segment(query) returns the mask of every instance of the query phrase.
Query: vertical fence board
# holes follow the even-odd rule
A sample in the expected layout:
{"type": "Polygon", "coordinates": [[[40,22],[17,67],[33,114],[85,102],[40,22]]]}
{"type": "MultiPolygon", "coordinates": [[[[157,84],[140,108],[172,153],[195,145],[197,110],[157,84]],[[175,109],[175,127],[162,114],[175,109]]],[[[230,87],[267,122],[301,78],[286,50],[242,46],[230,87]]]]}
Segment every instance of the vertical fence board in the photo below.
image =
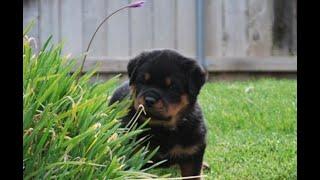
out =
{"type": "Polygon", "coordinates": [[[197,3],[193,0],[177,0],[177,9],[176,7],[177,13],[177,38],[177,50],[187,56],[195,56],[196,54],[195,52],[196,46],[195,32],[196,26],[195,16],[196,18],[195,9],[195,3],[197,3]]]}
{"type": "Polygon", "coordinates": [[[130,16],[131,26],[131,54],[129,55],[135,55],[139,53],[143,50],[152,48],[152,44],[153,38],[152,39],[153,25],[153,19],[152,15],[153,15],[152,11],[153,7],[153,1],[148,0],[142,7],[138,9],[130,9],[131,17],[130,16]]]}
{"type": "Polygon", "coordinates": [[[206,45],[205,43],[206,51],[206,56],[216,57],[220,57],[223,56],[222,49],[223,45],[222,36],[222,25],[223,27],[222,20],[222,11],[222,0],[206,0],[205,3],[205,18],[206,16],[205,23],[205,37],[206,45]]]}
{"type": "MultiPolygon", "coordinates": [[[[129,56],[129,31],[128,20],[129,18],[128,13],[128,9],[126,9],[116,14],[112,17],[106,22],[107,28],[107,56],[116,57],[125,57],[129,56]]],[[[107,1],[108,3],[108,14],[112,14],[111,13],[119,8],[128,4],[128,0],[113,0],[111,1],[107,1]]]]}
{"type": "Polygon", "coordinates": [[[238,1],[230,0],[225,0],[224,2],[223,0],[224,6],[224,15],[223,13],[225,26],[223,34],[223,38],[225,45],[225,53],[229,56],[245,56],[246,54],[248,44],[247,41],[247,5],[246,0],[236,0],[238,1]]]}
{"type": "Polygon", "coordinates": [[[175,48],[175,33],[176,29],[175,14],[175,7],[176,1],[168,0],[155,0],[154,3],[154,48],[175,48]]]}
{"type": "Polygon", "coordinates": [[[291,49],[293,55],[297,55],[297,0],[293,0],[293,7],[292,24],[292,29],[291,27],[292,31],[291,38],[292,42],[291,49]]]}
{"type": "Polygon", "coordinates": [[[24,0],[23,3],[23,28],[25,28],[33,19],[35,22],[35,23],[33,27],[28,34],[30,36],[36,38],[38,45],[40,45],[39,30],[39,11],[38,13],[39,5],[39,1],[37,0],[24,0]]]}
{"type": "Polygon", "coordinates": [[[249,38],[248,36],[249,41],[248,54],[250,56],[267,56],[271,54],[272,50],[272,34],[273,10],[273,6],[272,1],[250,0],[248,2],[248,28],[249,38]]]}
{"type": "MultiPolygon", "coordinates": [[[[107,10],[106,1],[98,0],[92,0],[90,1],[86,0],[82,0],[83,2],[83,47],[84,51],[85,51],[93,34],[100,23],[107,15],[107,10]]],[[[101,27],[95,36],[90,47],[88,56],[105,56],[107,53],[107,25],[106,23],[101,26],[101,27]]]]}
{"type": "Polygon", "coordinates": [[[274,3],[274,14],[273,35],[273,55],[286,55],[291,53],[292,33],[293,23],[292,18],[294,18],[293,15],[293,5],[295,1],[289,0],[275,0],[274,3]]]}
{"type": "Polygon", "coordinates": [[[61,29],[61,37],[63,42],[64,40],[65,44],[65,48],[62,51],[68,54],[71,53],[73,57],[78,57],[83,54],[82,41],[83,34],[82,33],[82,2],[78,0],[62,0],[61,3],[61,22],[62,26],[60,27],[61,29]]]}
{"type": "Polygon", "coordinates": [[[59,41],[59,0],[40,0],[40,16],[41,14],[40,23],[40,30],[41,28],[40,38],[42,42],[45,42],[51,34],[53,36],[52,38],[52,42],[54,43],[58,43],[59,41]]]}

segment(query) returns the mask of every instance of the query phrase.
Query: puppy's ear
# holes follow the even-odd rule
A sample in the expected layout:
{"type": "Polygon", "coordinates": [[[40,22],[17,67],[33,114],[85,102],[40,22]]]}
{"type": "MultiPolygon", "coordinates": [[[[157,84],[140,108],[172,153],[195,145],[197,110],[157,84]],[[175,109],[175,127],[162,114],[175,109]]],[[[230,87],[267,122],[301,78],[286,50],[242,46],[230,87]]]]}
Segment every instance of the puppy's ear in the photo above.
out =
{"type": "Polygon", "coordinates": [[[132,59],[130,60],[127,66],[127,72],[130,80],[129,83],[131,86],[135,81],[138,68],[143,64],[143,63],[146,59],[146,54],[147,53],[143,52],[132,59]]]}
{"type": "Polygon", "coordinates": [[[200,64],[198,64],[195,60],[188,58],[184,66],[187,73],[188,83],[188,90],[190,98],[191,101],[195,101],[199,93],[202,86],[203,86],[207,79],[207,72],[202,68],[200,64]]]}

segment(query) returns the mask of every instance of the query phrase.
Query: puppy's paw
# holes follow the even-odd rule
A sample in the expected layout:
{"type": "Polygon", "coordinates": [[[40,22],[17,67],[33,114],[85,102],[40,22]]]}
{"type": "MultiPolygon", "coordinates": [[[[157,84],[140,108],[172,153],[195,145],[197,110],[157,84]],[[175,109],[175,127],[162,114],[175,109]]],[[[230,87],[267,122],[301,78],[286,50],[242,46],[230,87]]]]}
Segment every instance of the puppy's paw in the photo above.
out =
{"type": "Polygon", "coordinates": [[[202,170],[210,170],[210,166],[207,162],[203,162],[202,165],[202,170]]]}

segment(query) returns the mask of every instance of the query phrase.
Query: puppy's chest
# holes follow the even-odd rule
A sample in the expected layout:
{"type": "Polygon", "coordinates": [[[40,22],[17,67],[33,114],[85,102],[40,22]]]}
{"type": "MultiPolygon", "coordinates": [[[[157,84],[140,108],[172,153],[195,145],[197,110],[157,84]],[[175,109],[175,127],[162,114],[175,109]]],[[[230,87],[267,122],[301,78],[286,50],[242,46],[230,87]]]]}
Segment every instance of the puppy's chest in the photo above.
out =
{"type": "Polygon", "coordinates": [[[189,134],[184,131],[179,130],[161,129],[151,129],[151,130],[147,132],[145,132],[152,136],[151,137],[149,142],[151,147],[154,148],[160,146],[160,148],[157,155],[159,159],[164,158],[175,158],[187,155],[191,155],[197,152],[198,151],[198,147],[197,142],[193,142],[192,137],[190,137],[191,132],[189,134]]]}
{"type": "Polygon", "coordinates": [[[152,129],[148,132],[146,132],[150,135],[151,135],[150,143],[154,146],[160,146],[162,150],[169,149],[175,145],[181,143],[181,132],[176,130],[162,129],[152,129]]]}

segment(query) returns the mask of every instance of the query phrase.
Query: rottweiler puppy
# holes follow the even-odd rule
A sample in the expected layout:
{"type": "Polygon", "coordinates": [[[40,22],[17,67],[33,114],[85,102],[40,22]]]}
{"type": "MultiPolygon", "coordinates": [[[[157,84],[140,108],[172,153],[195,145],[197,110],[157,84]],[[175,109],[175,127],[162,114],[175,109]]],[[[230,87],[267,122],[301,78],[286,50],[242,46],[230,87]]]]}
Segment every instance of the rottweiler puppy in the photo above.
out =
{"type": "Polygon", "coordinates": [[[123,118],[122,123],[127,124],[132,118],[138,109],[139,105],[143,105],[146,111],[146,115],[141,115],[136,123],[143,123],[146,119],[150,118],[148,129],[142,136],[151,135],[149,142],[150,148],[160,147],[158,152],[152,160],[154,162],[165,160],[167,161],[161,166],[169,166],[175,164],[180,166],[182,176],[199,176],[201,173],[204,153],[206,146],[206,127],[201,109],[197,101],[197,97],[206,80],[206,74],[200,65],[193,59],[184,56],[173,50],[166,49],[143,52],[129,61],[127,69],[129,80],[123,83],[114,93],[110,100],[109,104],[119,101],[129,95],[133,98],[133,103],[127,116],[123,118]]]}

